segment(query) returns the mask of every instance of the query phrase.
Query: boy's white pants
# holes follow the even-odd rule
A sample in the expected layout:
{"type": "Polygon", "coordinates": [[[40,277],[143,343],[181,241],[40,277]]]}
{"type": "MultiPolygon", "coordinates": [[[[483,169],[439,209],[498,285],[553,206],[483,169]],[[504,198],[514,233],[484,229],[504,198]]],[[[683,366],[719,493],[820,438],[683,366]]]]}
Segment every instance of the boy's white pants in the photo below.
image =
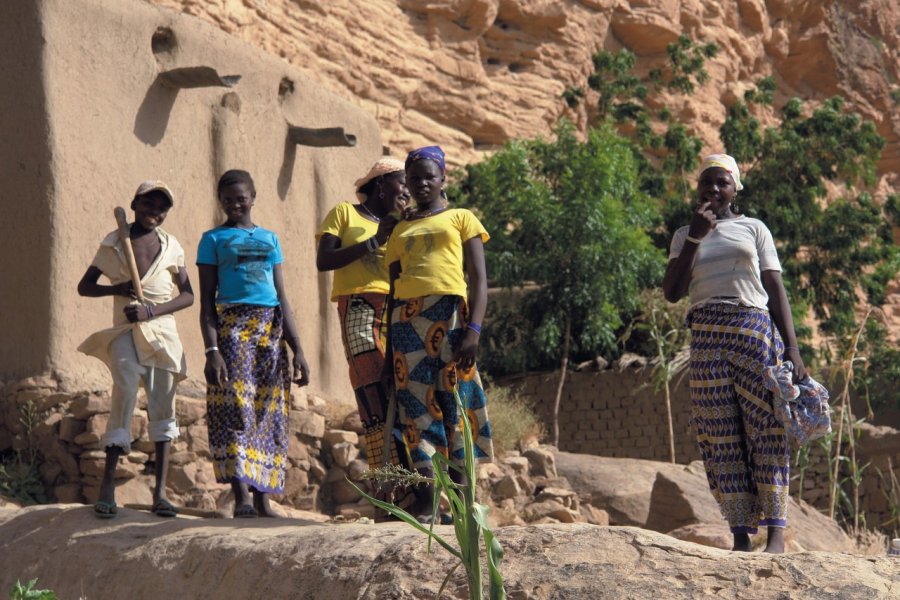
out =
{"type": "Polygon", "coordinates": [[[100,440],[101,447],[117,446],[130,453],[131,439],[131,423],[136,404],[138,388],[142,382],[147,395],[149,419],[149,440],[155,442],[175,440],[179,434],[175,418],[175,395],[176,387],[175,374],[163,369],[146,367],[139,364],[131,331],[127,331],[110,342],[110,362],[109,366],[113,381],[110,416],[106,432],[100,440]]]}

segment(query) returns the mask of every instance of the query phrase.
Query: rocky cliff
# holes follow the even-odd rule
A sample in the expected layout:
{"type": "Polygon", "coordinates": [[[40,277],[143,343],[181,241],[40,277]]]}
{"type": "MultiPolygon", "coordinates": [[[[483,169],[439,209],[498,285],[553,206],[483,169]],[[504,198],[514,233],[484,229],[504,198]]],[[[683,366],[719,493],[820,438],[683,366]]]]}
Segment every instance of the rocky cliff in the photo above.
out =
{"type": "Polygon", "coordinates": [[[874,123],[888,142],[880,168],[891,180],[882,184],[897,188],[896,172],[900,170],[900,113],[890,95],[900,79],[900,6],[892,0],[569,0],[373,0],[363,3],[353,0],[149,0],[154,3],[193,14],[306,70],[313,79],[365,108],[379,120],[386,144],[398,155],[413,146],[437,141],[449,150],[451,163],[464,164],[511,138],[546,134],[563,114],[584,126],[585,109],[570,113],[559,97],[567,86],[583,85],[591,67],[591,55],[599,49],[628,48],[637,54],[639,71],[663,59],[666,45],[683,33],[698,41],[716,42],[721,53],[707,65],[711,78],[687,103],[671,107],[699,133],[710,149],[719,147],[718,130],[729,105],[762,76],[775,76],[782,100],[793,95],[816,101],[839,93],[848,99],[852,108],[874,123]]]}

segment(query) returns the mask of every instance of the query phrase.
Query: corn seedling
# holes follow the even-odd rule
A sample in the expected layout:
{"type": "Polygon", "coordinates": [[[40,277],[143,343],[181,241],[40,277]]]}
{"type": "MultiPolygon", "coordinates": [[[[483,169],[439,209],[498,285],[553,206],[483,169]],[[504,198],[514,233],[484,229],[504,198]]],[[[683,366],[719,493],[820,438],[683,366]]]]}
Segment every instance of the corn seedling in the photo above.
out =
{"type": "Polygon", "coordinates": [[[476,501],[476,467],[473,436],[467,413],[458,393],[455,389],[454,395],[461,418],[465,457],[465,464],[462,468],[452,463],[440,452],[432,455],[433,479],[396,467],[387,467],[367,472],[364,477],[381,483],[398,482],[409,485],[434,483],[434,489],[431,524],[426,526],[402,508],[371,496],[354,484],[349,482],[367,501],[413,527],[428,537],[427,551],[430,555],[432,541],[441,546],[459,561],[450,568],[437,593],[438,600],[455,572],[461,564],[466,570],[470,600],[483,600],[483,577],[480,553],[480,547],[483,541],[486,553],[490,600],[504,600],[506,596],[499,567],[503,556],[502,547],[487,523],[488,507],[476,501]],[[442,491],[447,497],[452,515],[455,535],[459,548],[455,547],[434,530],[434,524],[438,519],[438,512],[442,491]],[[467,485],[458,485],[451,480],[448,469],[453,469],[464,475],[467,485]]]}
{"type": "Polygon", "coordinates": [[[18,579],[10,591],[9,596],[10,600],[57,600],[57,595],[52,590],[46,589],[33,589],[37,582],[36,578],[23,585],[18,579]]]}

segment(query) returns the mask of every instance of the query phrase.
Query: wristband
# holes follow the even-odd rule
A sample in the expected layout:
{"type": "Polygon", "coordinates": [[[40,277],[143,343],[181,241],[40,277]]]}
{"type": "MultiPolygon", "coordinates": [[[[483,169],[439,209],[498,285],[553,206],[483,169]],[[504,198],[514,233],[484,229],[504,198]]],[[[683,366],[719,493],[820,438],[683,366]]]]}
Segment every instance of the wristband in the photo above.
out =
{"type": "Polygon", "coordinates": [[[482,330],[482,329],[481,325],[474,323],[469,323],[466,328],[474,331],[480,335],[482,330]]]}
{"type": "Polygon", "coordinates": [[[799,351],[799,347],[791,346],[787,346],[786,348],[785,346],[785,351],[791,350],[795,350],[799,351]]]}
{"type": "Polygon", "coordinates": [[[148,304],[144,304],[145,309],[147,310],[148,316],[148,320],[152,319],[154,316],[152,309],[152,307],[148,304]]]}
{"type": "Polygon", "coordinates": [[[380,247],[380,244],[376,236],[373,235],[372,237],[368,238],[365,242],[366,247],[369,253],[372,253],[380,247]]]}
{"type": "Polygon", "coordinates": [[[699,245],[701,243],[702,239],[693,237],[694,236],[687,235],[686,238],[687,241],[692,242],[699,245]]]}
{"type": "Polygon", "coordinates": [[[218,352],[219,348],[216,346],[210,346],[205,349],[205,354],[209,354],[212,352],[218,352]]]}

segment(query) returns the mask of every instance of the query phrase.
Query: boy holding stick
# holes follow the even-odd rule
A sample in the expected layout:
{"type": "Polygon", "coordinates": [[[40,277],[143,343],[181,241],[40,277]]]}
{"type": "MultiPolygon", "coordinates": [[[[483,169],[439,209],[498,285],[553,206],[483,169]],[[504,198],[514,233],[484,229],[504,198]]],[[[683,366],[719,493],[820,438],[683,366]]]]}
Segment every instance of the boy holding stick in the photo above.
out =
{"type": "Polygon", "coordinates": [[[130,228],[124,222],[119,230],[107,235],[78,285],[79,295],[90,297],[114,296],[113,327],[94,333],[77,350],[102,360],[109,367],[113,380],[110,417],[107,429],[100,442],[106,453],[104,474],[94,512],[98,518],[112,518],[116,513],[114,476],[119,456],[130,451],[131,439],[130,427],[139,385],[143,384],[148,397],[149,434],[156,447],[156,485],[153,496],[153,512],[159,516],[174,517],[178,511],[166,497],[166,477],[171,441],[179,435],[175,419],[175,391],[177,382],[186,377],[186,364],[173,313],[192,305],[194,297],[185,266],[183,249],[175,238],[159,228],[174,203],[172,192],[160,181],[146,181],[139,186],[131,204],[135,219],[130,228]],[[102,285],[97,282],[102,274],[109,279],[112,285],[102,285]]]}

